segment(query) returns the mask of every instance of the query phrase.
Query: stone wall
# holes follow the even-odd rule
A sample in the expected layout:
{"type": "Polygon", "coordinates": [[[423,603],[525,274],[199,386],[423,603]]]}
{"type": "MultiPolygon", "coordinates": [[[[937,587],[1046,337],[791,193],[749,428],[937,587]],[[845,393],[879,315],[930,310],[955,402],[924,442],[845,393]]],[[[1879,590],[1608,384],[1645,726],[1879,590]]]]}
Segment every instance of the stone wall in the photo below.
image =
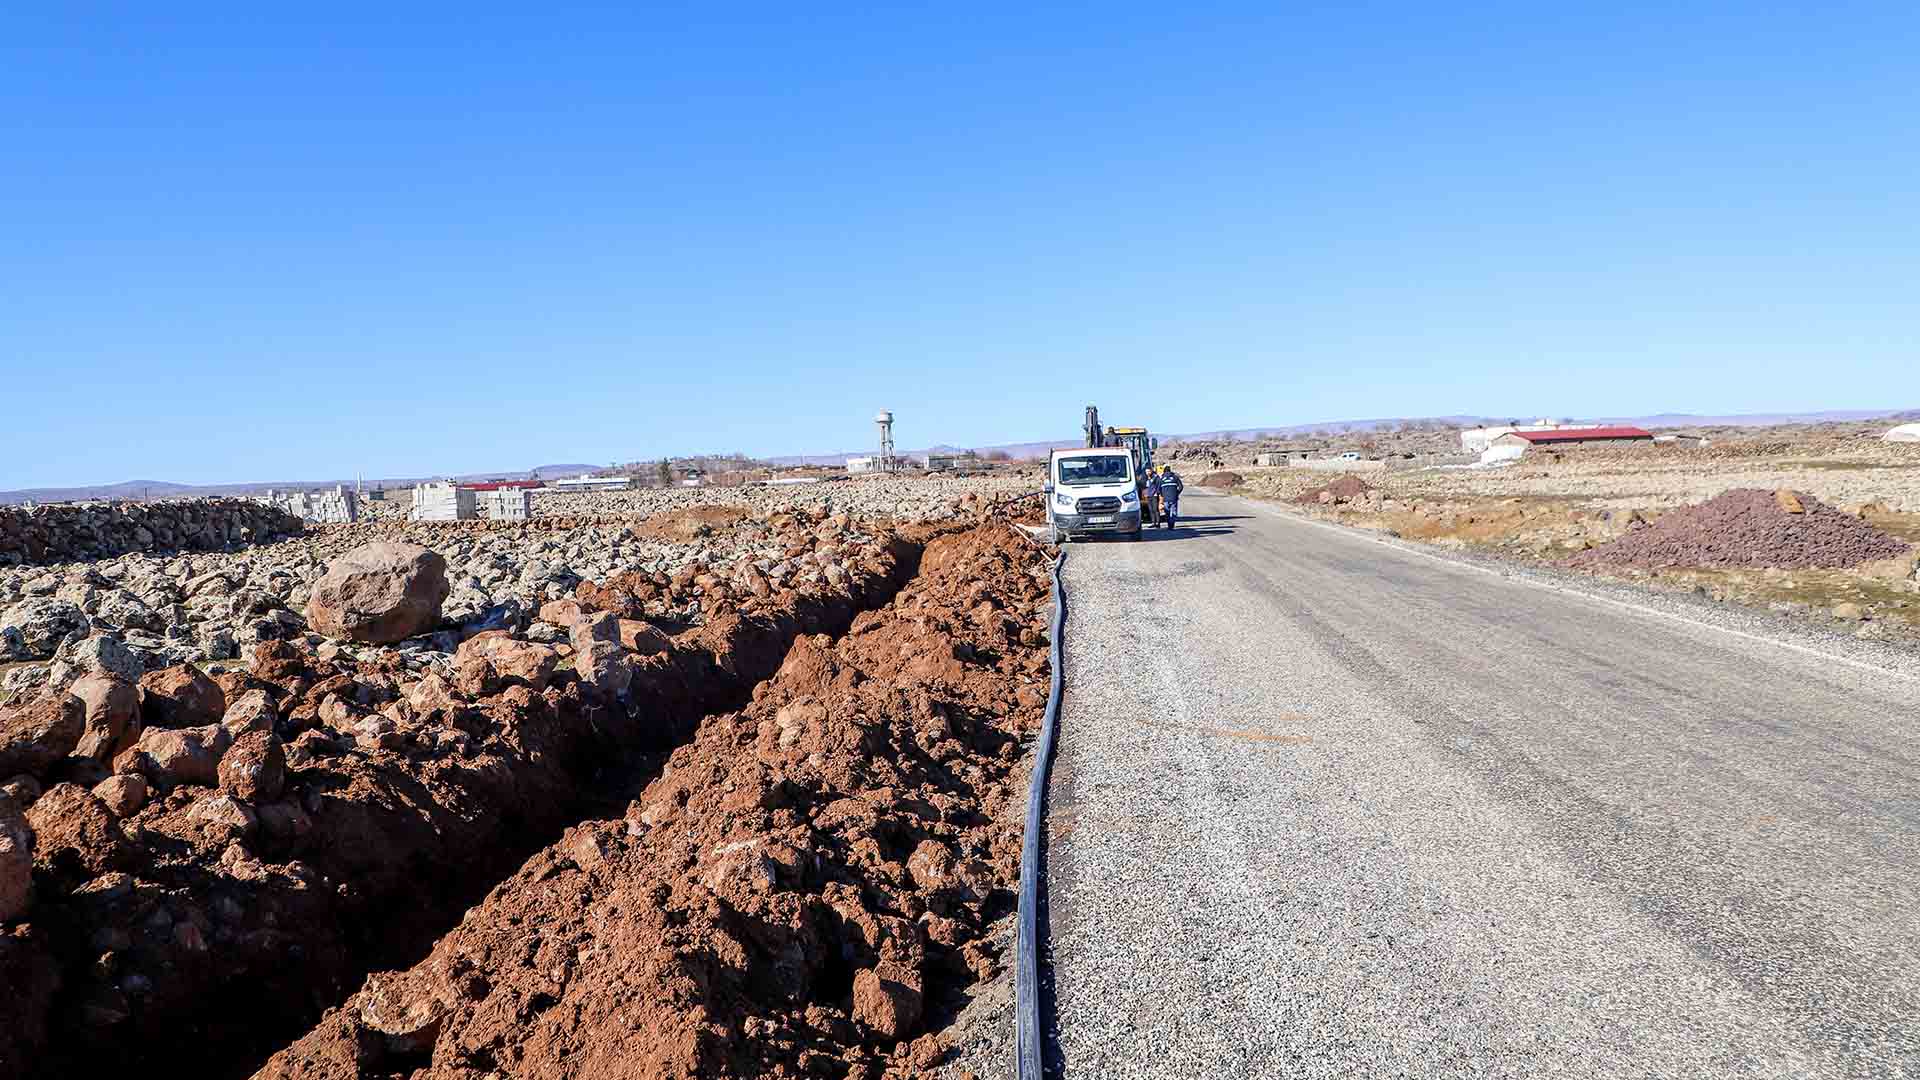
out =
{"type": "Polygon", "coordinates": [[[224,498],[145,503],[109,503],[0,508],[0,565],[43,564],[111,557],[136,551],[215,550],[274,539],[303,531],[302,521],[284,511],[246,499],[224,498]]]}

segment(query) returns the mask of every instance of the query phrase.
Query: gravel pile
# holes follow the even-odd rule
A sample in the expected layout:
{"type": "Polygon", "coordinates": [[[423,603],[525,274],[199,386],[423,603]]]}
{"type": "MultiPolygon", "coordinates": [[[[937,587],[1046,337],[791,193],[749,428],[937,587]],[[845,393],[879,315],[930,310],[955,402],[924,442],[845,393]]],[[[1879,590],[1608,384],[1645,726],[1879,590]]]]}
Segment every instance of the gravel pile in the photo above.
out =
{"type": "Polygon", "coordinates": [[[1652,525],[1572,558],[1575,566],[1626,566],[1644,568],[1683,566],[1708,568],[1775,567],[1784,569],[1845,568],[1906,554],[1910,546],[1861,520],[1840,512],[1810,496],[1786,490],[1737,489],[1694,506],[1667,513],[1652,525]]]}
{"type": "Polygon", "coordinates": [[[1325,485],[1307,490],[1295,498],[1295,502],[1306,505],[1328,502],[1344,502],[1358,498],[1374,490],[1373,485],[1356,475],[1344,474],[1325,485]]]}

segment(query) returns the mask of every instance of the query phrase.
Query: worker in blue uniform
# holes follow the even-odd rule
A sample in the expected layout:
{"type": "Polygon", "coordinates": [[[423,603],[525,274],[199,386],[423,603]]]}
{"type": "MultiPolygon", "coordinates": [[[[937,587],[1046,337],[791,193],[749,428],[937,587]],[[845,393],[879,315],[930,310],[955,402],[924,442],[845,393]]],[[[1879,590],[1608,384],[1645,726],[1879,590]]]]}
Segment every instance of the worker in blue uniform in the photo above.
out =
{"type": "Polygon", "coordinates": [[[1170,529],[1175,527],[1180,496],[1183,489],[1183,482],[1171,465],[1160,467],[1159,483],[1161,502],[1161,528],[1170,529]]]}

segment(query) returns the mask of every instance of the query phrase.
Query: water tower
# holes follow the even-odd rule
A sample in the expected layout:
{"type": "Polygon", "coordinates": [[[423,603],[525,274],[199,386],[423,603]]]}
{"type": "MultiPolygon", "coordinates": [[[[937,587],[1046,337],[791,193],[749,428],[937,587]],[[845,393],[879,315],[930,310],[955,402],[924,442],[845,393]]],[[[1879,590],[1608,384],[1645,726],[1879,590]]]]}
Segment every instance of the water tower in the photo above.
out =
{"type": "Polygon", "coordinates": [[[875,419],[879,431],[880,449],[878,467],[880,471],[892,471],[894,467],[894,444],[892,430],[894,418],[890,410],[883,409],[876,414],[875,419]]]}

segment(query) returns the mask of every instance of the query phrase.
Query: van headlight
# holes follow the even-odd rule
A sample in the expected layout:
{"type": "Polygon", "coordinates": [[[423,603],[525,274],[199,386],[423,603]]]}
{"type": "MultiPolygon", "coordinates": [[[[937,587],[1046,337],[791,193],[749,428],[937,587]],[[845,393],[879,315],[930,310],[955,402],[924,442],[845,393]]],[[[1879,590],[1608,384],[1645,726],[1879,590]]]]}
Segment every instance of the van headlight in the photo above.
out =
{"type": "Polygon", "coordinates": [[[1137,505],[1139,501],[1137,492],[1133,491],[1126,491],[1121,497],[1121,501],[1123,505],[1137,505]]]}
{"type": "Polygon", "coordinates": [[[1067,510],[1072,510],[1074,506],[1074,501],[1072,497],[1066,493],[1062,492],[1057,492],[1054,496],[1054,502],[1056,507],[1067,510]]]}

